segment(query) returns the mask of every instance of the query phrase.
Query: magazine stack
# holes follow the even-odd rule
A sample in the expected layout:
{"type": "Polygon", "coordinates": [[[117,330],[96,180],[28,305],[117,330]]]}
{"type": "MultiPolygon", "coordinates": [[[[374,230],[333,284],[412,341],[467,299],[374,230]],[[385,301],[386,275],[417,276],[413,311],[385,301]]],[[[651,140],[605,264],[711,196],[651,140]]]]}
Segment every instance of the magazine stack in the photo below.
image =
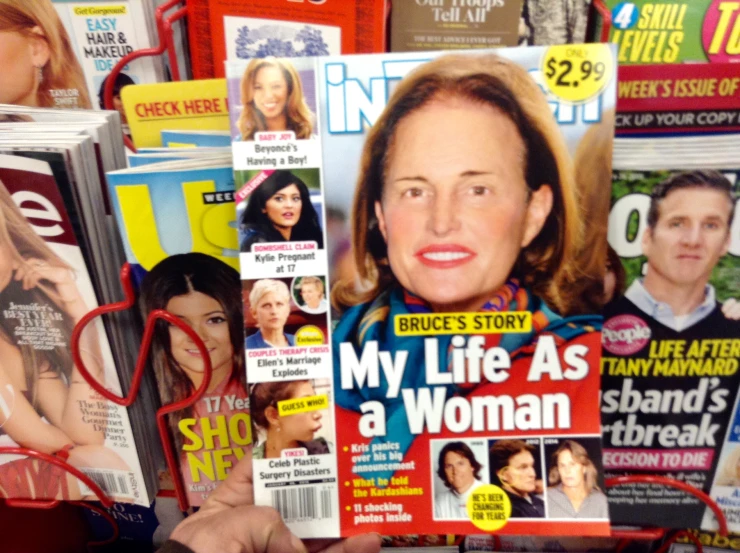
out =
{"type": "MultiPolygon", "coordinates": [[[[0,195],[3,277],[0,281],[1,368],[0,375],[0,445],[26,448],[58,456],[91,477],[114,500],[148,506],[155,492],[157,469],[163,464],[155,427],[149,423],[157,406],[145,385],[141,400],[129,411],[103,398],[84,378],[72,356],[70,342],[73,327],[94,307],[123,299],[118,274],[123,259],[122,250],[110,213],[98,206],[109,206],[102,171],[125,165],[120,118],[117,112],[86,112],[0,105],[0,195]]],[[[122,395],[122,382],[130,383],[136,354],[135,337],[139,329],[131,315],[124,312],[88,323],[81,335],[79,351],[84,367],[97,383],[114,394],[122,395]]],[[[0,458],[0,475],[6,497],[33,499],[95,499],[90,490],[57,466],[3,454],[0,458]]]]}

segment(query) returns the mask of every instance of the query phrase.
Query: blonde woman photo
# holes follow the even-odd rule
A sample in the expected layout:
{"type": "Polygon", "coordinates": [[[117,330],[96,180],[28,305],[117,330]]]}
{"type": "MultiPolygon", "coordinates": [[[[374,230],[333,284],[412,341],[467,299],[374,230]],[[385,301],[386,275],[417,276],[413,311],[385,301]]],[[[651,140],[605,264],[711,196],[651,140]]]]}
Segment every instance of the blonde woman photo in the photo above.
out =
{"type": "Polygon", "coordinates": [[[92,105],[88,94],[82,69],[75,55],[68,35],[50,0],[0,0],[0,97],[0,103],[23,105],[31,107],[56,107],[90,109],[92,105]],[[65,104],[57,105],[55,91],[63,91],[65,104]],[[65,103],[71,98],[75,99],[74,103],[65,103]]]}
{"type": "Polygon", "coordinates": [[[296,69],[288,60],[272,58],[252,59],[247,67],[241,81],[240,87],[243,110],[237,123],[241,140],[245,141],[254,140],[256,133],[266,131],[294,131],[296,139],[306,139],[312,136],[314,115],[309,108],[304,97],[302,84],[296,69]]]}
{"type": "MultiPolygon", "coordinates": [[[[69,344],[73,327],[89,310],[75,282],[74,272],[35,232],[16,205],[7,189],[0,182],[0,311],[11,310],[14,306],[40,306],[49,316],[43,320],[49,325],[46,335],[59,337],[45,348],[36,347],[23,337],[20,319],[0,316],[0,445],[26,447],[43,453],[59,455],[74,466],[127,470],[126,465],[116,453],[104,446],[105,429],[85,416],[84,409],[98,400],[97,394],[83,378],[72,359],[69,344]]],[[[23,458],[0,464],[0,497],[15,497],[57,499],[81,499],[77,479],[53,465],[23,458]]],[[[81,336],[80,353],[87,369],[100,383],[105,384],[101,347],[95,325],[88,325],[81,336]]]]}

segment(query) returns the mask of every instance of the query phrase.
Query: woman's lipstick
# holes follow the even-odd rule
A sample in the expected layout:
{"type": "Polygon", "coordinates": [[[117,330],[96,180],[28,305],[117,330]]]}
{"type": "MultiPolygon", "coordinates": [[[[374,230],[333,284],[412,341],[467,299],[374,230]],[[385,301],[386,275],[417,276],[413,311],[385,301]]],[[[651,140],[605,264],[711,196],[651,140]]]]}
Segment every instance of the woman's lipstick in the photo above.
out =
{"type": "Polygon", "coordinates": [[[473,259],[477,254],[471,250],[463,246],[456,244],[437,244],[424,247],[415,252],[414,256],[418,258],[421,263],[431,268],[441,269],[454,268],[465,264],[473,259]]]}

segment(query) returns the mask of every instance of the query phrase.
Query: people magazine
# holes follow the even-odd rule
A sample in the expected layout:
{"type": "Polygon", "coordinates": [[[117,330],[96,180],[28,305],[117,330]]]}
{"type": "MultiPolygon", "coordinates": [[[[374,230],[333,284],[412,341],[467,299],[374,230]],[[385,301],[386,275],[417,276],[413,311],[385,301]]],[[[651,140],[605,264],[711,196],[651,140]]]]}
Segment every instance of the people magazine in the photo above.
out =
{"type": "Polygon", "coordinates": [[[415,53],[290,59],[270,58],[227,63],[245,334],[245,359],[252,417],[255,503],[274,507],[299,537],[337,537],[372,532],[384,534],[469,534],[485,532],[544,535],[609,535],[609,519],[603,478],[599,406],[601,337],[608,189],[591,171],[575,171],[594,141],[612,142],[616,90],[614,48],[610,45],[564,46],[451,53],[415,53]]]}

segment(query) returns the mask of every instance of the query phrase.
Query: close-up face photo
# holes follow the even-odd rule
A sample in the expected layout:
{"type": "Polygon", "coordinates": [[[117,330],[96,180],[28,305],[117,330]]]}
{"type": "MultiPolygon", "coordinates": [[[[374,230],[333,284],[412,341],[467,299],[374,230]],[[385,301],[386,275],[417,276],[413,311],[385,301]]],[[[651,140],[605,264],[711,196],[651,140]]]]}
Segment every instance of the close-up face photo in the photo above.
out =
{"type": "Polygon", "coordinates": [[[404,118],[399,124],[392,142],[381,201],[374,204],[379,227],[387,243],[388,257],[393,274],[404,288],[426,300],[437,311],[476,310],[507,281],[521,250],[537,235],[549,210],[547,185],[530,194],[524,175],[526,155],[524,143],[511,119],[499,109],[463,98],[454,97],[433,100],[404,118]]]}
{"type": "Polygon", "coordinates": [[[270,330],[282,331],[290,313],[290,298],[286,295],[271,291],[264,294],[258,301],[256,306],[252,306],[252,312],[257,322],[257,326],[263,331],[270,330]]]}
{"type": "Polygon", "coordinates": [[[508,467],[502,470],[499,477],[503,483],[509,486],[517,492],[530,493],[534,492],[536,487],[536,472],[534,466],[535,460],[532,454],[528,451],[521,451],[510,458],[508,467]]]}
{"type": "Polygon", "coordinates": [[[311,283],[301,284],[300,293],[302,298],[307,306],[311,308],[317,308],[323,295],[316,284],[311,283]]]}
{"type": "Polygon", "coordinates": [[[267,65],[258,70],[254,78],[253,93],[253,99],[255,106],[263,115],[267,119],[278,117],[284,113],[289,94],[288,85],[282,71],[279,67],[267,65]]]}
{"type": "Polygon", "coordinates": [[[444,460],[444,472],[448,483],[459,493],[469,488],[475,479],[474,474],[474,469],[467,457],[453,451],[446,452],[444,460]]]}
{"type": "MultiPolygon", "coordinates": [[[[192,327],[203,341],[209,353],[212,366],[214,371],[231,363],[233,358],[233,347],[230,336],[228,322],[225,311],[219,302],[213,298],[200,292],[194,291],[186,295],[176,296],[170,299],[165,309],[179,318],[192,327]]],[[[172,357],[185,371],[203,372],[203,363],[200,351],[190,337],[178,327],[171,325],[169,331],[172,357]]]]}
{"type": "Polygon", "coordinates": [[[671,191],[659,204],[657,221],[654,228],[646,230],[643,236],[643,253],[648,257],[650,269],[658,273],[667,281],[677,284],[689,284],[708,278],[722,256],[726,254],[730,244],[729,221],[732,208],[726,194],[718,190],[698,188],[685,188],[671,191]]]}
{"type": "Polygon", "coordinates": [[[276,193],[267,200],[263,211],[271,222],[277,227],[292,227],[296,225],[301,215],[302,205],[302,201],[299,189],[294,183],[276,192],[276,193]]]}
{"type": "Polygon", "coordinates": [[[566,449],[560,452],[557,459],[557,468],[562,483],[565,487],[574,488],[578,488],[584,486],[585,472],[585,467],[575,459],[570,451],[566,449]]]}

